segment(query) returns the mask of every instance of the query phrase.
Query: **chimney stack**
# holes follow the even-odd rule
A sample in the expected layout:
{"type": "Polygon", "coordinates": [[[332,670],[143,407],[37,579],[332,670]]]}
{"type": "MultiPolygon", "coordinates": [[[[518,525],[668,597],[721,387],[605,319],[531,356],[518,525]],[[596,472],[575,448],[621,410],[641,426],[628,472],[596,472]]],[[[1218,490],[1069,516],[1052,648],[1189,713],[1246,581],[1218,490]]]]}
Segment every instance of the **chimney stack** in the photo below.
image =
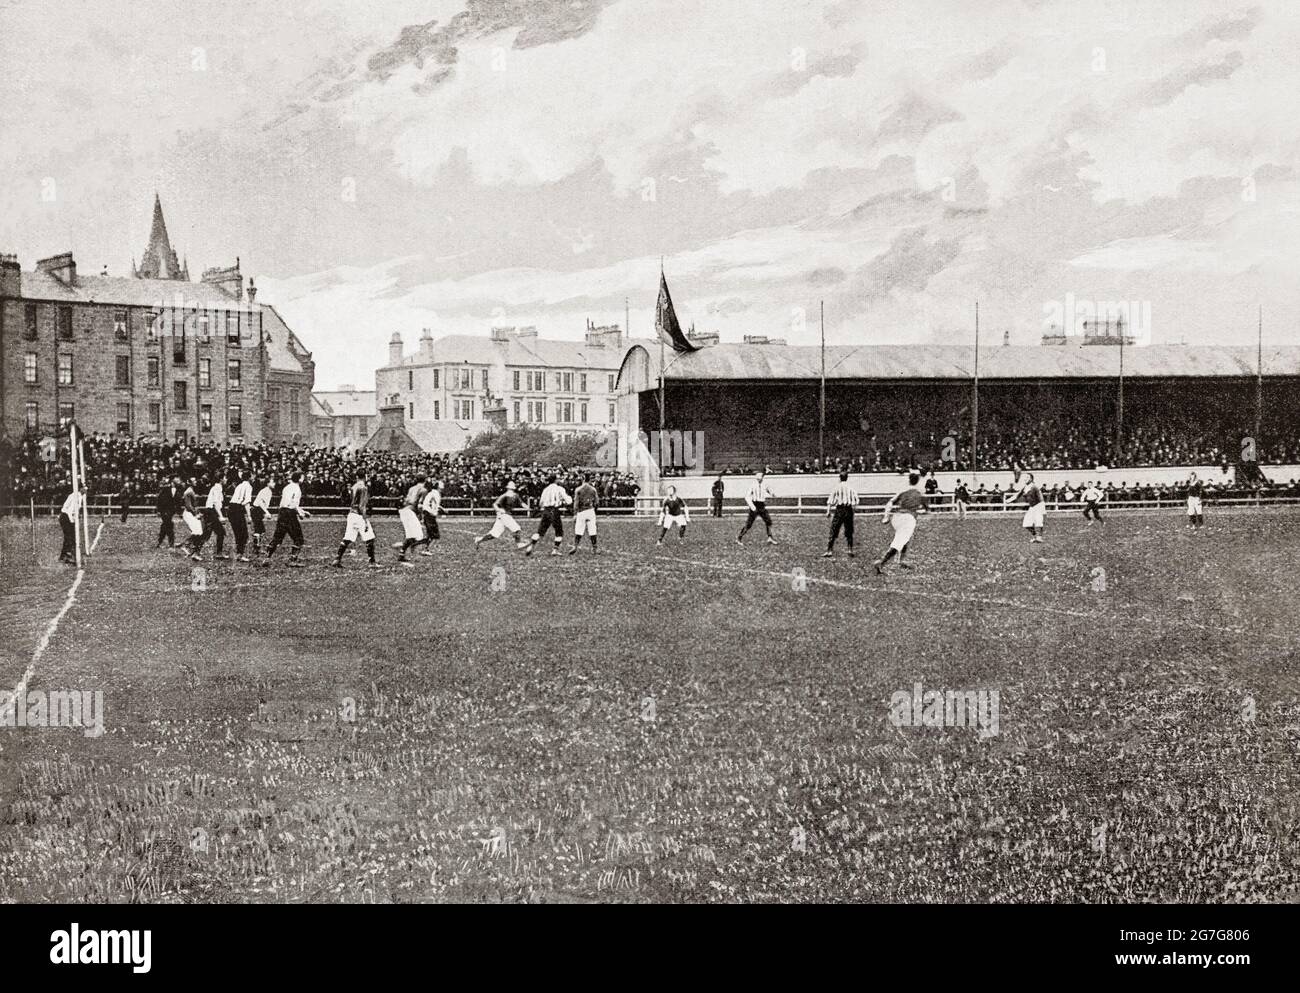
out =
{"type": "Polygon", "coordinates": [[[247,292],[248,298],[250,305],[254,304],[256,299],[257,291],[253,278],[250,276],[247,292]]]}
{"type": "Polygon", "coordinates": [[[243,285],[238,258],[234,266],[221,268],[211,268],[204,271],[201,277],[201,282],[216,286],[225,294],[236,300],[242,299],[243,285]]]}
{"type": "Polygon", "coordinates": [[[76,265],[71,252],[62,254],[37,261],[37,270],[45,273],[68,286],[76,286],[76,265]]]}
{"type": "Polygon", "coordinates": [[[403,345],[402,337],[400,332],[394,331],[390,337],[389,348],[389,366],[395,366],[400,365],[402,359],[403,345]]]}
{"type": "Polygon", "coordinates": [[[0,298],[21,296],[21,268],[16,254],[0,254],[0,298]]]}

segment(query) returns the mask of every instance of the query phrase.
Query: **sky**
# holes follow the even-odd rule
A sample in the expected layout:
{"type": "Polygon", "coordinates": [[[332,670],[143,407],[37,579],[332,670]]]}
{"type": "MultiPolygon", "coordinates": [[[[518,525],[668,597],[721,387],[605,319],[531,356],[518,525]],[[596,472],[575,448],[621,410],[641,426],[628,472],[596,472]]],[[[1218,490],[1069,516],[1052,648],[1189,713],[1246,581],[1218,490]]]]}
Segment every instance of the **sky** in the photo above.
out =
{"type": "Polygon", "coordinates": [[[1181,0],[1149,5],[1103,0],[495,0],[296,0],[292,4],[245,0],[0,0],[0,247],[31,269],[36,259],[72,249],[82,270],[126,274],[147,243],[154,191],[161,195],[173,244],[194,274],[236,260],[315,355],[318,387],[371,386],[395,330],[412,350],[421,330],[488,335],[491,325],[536,325],[545,337],[580,338],[586,323],[630,323],[633,336],[651,335],[661,259],[683,325],[720,333],[725,342],[756,333],[814,345],[822,305],[828,344],[970,343],[977,300],[983,335],[1034,345],[1066,301],[1129,301],[1150,311],[1149,342],[1254,344],[1260,306],[1266,343],[1289,344],[1300,317],[1300,133],[1293,121],[1300,76],[1300,3],[1181,0]]]}

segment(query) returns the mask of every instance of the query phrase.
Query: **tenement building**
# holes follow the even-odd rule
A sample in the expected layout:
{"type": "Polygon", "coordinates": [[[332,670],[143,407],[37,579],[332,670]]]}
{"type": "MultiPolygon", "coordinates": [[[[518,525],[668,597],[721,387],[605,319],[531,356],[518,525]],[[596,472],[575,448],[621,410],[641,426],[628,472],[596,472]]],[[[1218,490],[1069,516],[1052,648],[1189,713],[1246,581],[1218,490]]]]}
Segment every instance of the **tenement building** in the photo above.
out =
{"type": "Polygon", "coordinates": [[[230,442],[281,438],[293,432],[268,431],[267,385],[280,380],[300,391],[304,411],[308,410],[313,372],[309,353],[273,311],[258,303],[251,278],[246,288],[238,265],[206,270],[198,282],[190,282],[187,263],[178,260],[168,237],[160,203],[156,198],[149,245],[131,277],[79,273],[72,252],[37,261],[34,270],[24,271],[15,255],[0,255],[0,438],[53,434],[73,419],[86,432],[170,440],[230,442]]]}

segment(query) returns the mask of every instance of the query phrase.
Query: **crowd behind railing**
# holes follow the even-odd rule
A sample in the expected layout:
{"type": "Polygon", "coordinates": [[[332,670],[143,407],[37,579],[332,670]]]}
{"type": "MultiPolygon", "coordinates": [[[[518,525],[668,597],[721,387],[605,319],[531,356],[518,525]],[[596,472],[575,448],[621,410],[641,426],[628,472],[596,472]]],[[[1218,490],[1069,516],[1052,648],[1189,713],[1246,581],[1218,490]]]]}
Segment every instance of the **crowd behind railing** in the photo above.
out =
{"type": "MultiPolygon", "coordinates": [[[[588,474],[603,503],[609,507],[630,506],[641,489],[630,474],[607,469],[532,464],[514,465],[461,455],[338,449],[297,445],[161,443],[92,435],[85,437],[86,487],[95,500],[135,506],[151,505],[160,486],[174,478],[206,484],[218,477],[228,480],[233,470],[243,469],[257,485],[274,479],[281,486],[294,471],[302,471],[304,504],[342,507],[359,466],[371,482],[372,502],[378,509],[396,504],[420,475],[440,482],[448,508],[490,505],[512,480],[525,501],[538,496],[552,473],[571,491],[588,474]]],[[[38,443],[26,440],[16,445],[0,443],[0,504],[17,507],[61,501],[72,485],[66,452],[47,462],[38,443]]]]}

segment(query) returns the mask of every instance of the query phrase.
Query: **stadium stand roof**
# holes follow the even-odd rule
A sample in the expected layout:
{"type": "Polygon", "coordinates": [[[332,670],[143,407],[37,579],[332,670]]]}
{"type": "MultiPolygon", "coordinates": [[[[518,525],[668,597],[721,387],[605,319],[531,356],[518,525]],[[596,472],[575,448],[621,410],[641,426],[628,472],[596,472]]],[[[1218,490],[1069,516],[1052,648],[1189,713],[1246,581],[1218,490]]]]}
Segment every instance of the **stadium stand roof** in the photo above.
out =
{"type": "MultiPolygon", "coordinates": [[[[672,353],[665,370],[666,381],[782,381],[819,379],[822,354],[817,346],[718,344],[689,353],[672,353]]],[[[970,380],[974,371],[974,351],[968,347],[924,345],[827,346],[825,363],[827,380],[970,380]]],[[[1098,346],[999,346],[979,349],[980,379],[1103,379],[1118,376],[1119,348],[1112,345],[1098,346]]],[[[1124,347],[1125,378],[1218,377],[1255,377],[1257,354],[1255,347],[1154,345],[1124,347]]],[[[654,386],[658,379],[658,357],[640,342],[629,347],[620,370],[620,384],[640,391],[654,386]]],[[[1263,371],[1265,376],[1300,376],[1300,347],[1267,347],[1263,349],[1263,371]]]]}

